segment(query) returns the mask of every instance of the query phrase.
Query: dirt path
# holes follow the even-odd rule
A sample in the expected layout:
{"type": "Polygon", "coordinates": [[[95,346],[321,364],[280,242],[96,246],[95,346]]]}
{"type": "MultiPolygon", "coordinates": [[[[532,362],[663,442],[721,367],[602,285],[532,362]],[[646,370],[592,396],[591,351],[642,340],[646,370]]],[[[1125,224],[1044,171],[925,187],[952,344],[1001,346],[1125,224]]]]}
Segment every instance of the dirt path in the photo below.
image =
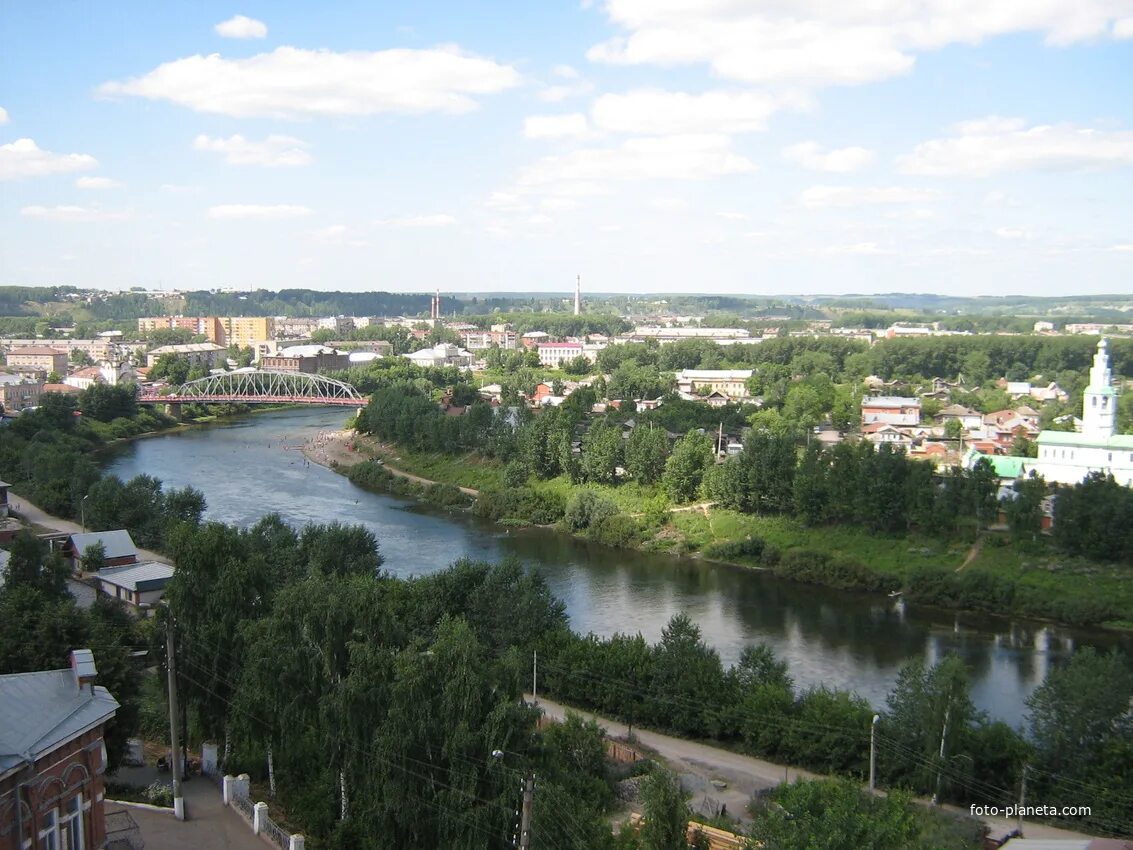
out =
{"type": "MultiPolygon", "coordinates": [[[[333,464],[342,467],[349,467],[368,460],[379,460],[387,471],[394,475],[425,486],[442,483],[409,473],[390,465],[385,460],[359,446],[355,433],[347,430],[332,432],[322,432],[303,446],[302,452],[310,461],[329,467],[333,464]]],[[[479,490],[460,486],[456,488],[464,494],[474,497],[479,496],[479,490]]]]}
{"type": "Polygon", "coordinates": [[[970,548],[964,561],[956,570],[956,572],[962,571],[978,557],[982,549],[985,538],[985,534],[981,534],[970,548]]]}
{"type": "MultiPolygon", "coordinates": [[[[786,780],[792,782],[799,778],[821,778],[817,774],[798,768],[771,762],[701,743],[635,728],[633,734],[636,740],[659,755],[679,774],[694,777],[707,787],[707,791],[694,793],[692,801],[694,806],[702,801],[705,795],[720,803],[726,803],[729,814],[739,817],[746,817],[748,801],[754,791],[774,787],[786,780]],[[719,790],[711,785],[713,778],[729,783],[727,788],[719,790]]],[[[539,697],[538,704],[548,717],[562,720],[568,710],[603,726],[611,737],[625,737],[629,731],[624,724],[539,697]]],[[[1025,822],[1024,831],[1027,838],[1062,839],[1066,840],[1087,839],[1087,835],[1032,822],[1025,822]]],[[[993,831],[1002,834],[1015,828],[1015,821],[1000,817],[981,818],[993,831]]],[[[967,814],[967,810],[952,806],[941,806],[953,812],[967,814]]],[[[928,805],[928,800],[917,800],[921,804],[928,805]]]]}
{"type": "MultiPolygon", "coordinates": [[[[50,515],[14,491],[9,491],[8,498],[9,505],[16,514],[27,523],[37,525],[53,531],[68,533],[81,533],[83,529],[80,525],[71,521],[50,515]]],[[[166,563],[170,563],[170,559],[165,555],[150,550],[138,549],[139,559],[166,563]]]]}

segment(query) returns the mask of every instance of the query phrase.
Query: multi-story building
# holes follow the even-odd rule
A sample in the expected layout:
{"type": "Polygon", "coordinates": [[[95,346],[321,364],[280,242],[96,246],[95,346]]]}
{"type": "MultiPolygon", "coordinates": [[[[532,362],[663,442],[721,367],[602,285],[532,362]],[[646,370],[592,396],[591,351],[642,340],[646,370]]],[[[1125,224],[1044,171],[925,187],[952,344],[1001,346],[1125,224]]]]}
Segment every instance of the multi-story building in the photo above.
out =
{"type": "Polygon", "coordinates": [[[691,339],[707,339],[723,345],[739,342],[752,342],[750,332],[743,328],[678,327],[640,326],[635,328],[630,333],[623,336],[621,341],[644,341],[655,338],[661,344],[691,339]]]}
{"type": "Polygon", "coordinates": [[[249,347],[260,341],[272,339],[274,335],[274,317],[226,317],[220,320],[223,325],[225,336],[224,344],[229,346],[234,345],[241,348],[249,347]]]}
{"type": "Polygon", "coordinates": [[[226,350],[223,346],[211,342],[160,346],[147,353],[147,365],[152,368],[162,355],[169,354],[185,359],[192,365],[199,365],[211,370],[224,361],[226,350]]]}
{"type": "Polygon", "coordinates": [[[469,351],[448,343],[438,343],[437,345],[411,353],[402,355],[417,365],[424,367],[432,367],[455,366],[463,368],[471,367],[474,357],[469,351]]]}
{"type": "Polygon", "coordinates": [[[540,364],[545,367],[555,368],[584,355],[584,348],[582,343],[574,342],[546,342],[537,344],[537,348],[540,364]]]}
{"type": "Polygon", "coordinates": [[[694,370],[690,369],[675,373],[675,378],[678,390],[686,394],[699,395],[702,390],[706,389],[711,393],[720,393],[732,399],[745,399],[749,397],[747,382],[753,374],[753,370],[694,370]]]}
{"type": "Polygon", "coordinates": [[[517,345],[517,336],[513,330],[505,329],[487,331],[471,330],[460,333],[465,348],[471,351],[487,350],[493,346],[506,350],[514,349],[517,345]]]}
{"type": "Polygon", "coordinates": [[[105,688],[94,684],[98,672],[90,649],[75,649],[70,653],[70,668],[0,676],[0,850],[22,850],[26,848],[102,848],[107,840],[103,804],[107,757],[104,739],[105,725],[115,716],[119,704],[105,688]]]}
{"type": "Polygon", "coordinates": [[[291,372],[313,373],[344,369],[350,366],[349,354],[321,345],[303,345],[284,348],[276,354],[262,357],[260,361],[261,368],[269,370],[291,372]]]}
{"type": "Polygon", "coordinates": [[[29,369],[46,373],[55,372],[61,374],[65,373],[68,362],[68,353],[64,350],[41,345],[31,346],[15,347],[9,350],[6,356],[6,364],[13,369],[29,369]]]}
{"type": "Polygon", "coordinates": [[[0,374],[0,403],[5,413],[11,413],[38,406],[44,385],[44,381],[28,379],[18,375],[0,374]]]}
{"type": "Polygon", "coordinates": [[[919,425],[921,416],[921,401],[917,398],[886,396],[864,397],[861,402],[861,421],[863,426],[878,423],[905,427],[919,425]]]}

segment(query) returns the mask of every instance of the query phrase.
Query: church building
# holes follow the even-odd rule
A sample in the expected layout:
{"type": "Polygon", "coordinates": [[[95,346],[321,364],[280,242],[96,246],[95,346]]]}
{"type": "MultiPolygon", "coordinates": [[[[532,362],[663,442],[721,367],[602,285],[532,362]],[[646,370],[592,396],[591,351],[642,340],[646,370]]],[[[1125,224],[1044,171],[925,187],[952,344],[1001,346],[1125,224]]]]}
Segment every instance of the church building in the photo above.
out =
{"type": "Polygon", "coordinates": [[[1038,456],[1032,468],[1049,483],[1077,484],[1093,471],[1112,475],[1117,482],[1126,486],[1133,486],[1133,435],[1116,434],[1117,406],[1117,392],[1113,385],[1106,340],[1102,339],[1098,344],[1088,386],[1085,390],[1081,432],[1041,431],[1037,438],[1038,456]]]}

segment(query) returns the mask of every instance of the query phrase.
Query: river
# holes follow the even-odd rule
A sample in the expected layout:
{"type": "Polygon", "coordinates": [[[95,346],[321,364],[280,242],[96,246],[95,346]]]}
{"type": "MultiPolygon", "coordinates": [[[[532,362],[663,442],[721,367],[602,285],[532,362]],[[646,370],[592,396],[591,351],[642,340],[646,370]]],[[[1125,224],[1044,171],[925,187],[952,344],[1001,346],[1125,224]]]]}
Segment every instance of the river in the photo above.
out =
{"type": "Polygon", "coordinates": [[[508,532],[464,516],[437,515],[405,501],[362,490],[337,473],[305,460],[298,447],[322,431],[340,429],[348,414],[341,409],[311,408],[258,414],[239,420],[133,441],[118,449],[106,469],[125,479],[145,472],[174,487],[192,485],[206,494],[206,518],[245,526],[274,510],[292,524],[338,521],[363,524],[377,536],[387,571],[400,577],[433,573],[461,557],[494,561],[514,555],[541,573],[556,596],[564,601],[573,629],[603,635],[640,632],[654,642],[673,613],[686,612],[729,665],[747,645],[765,641],[787,662],[798,686],[824,685],[853,690],[881,707],[902,663],[920,656],[930,663],[949,652],[957,652],[972,669],[974,702],[994,718],[1021,725],[1027,697],[1049,671],[1083,644],[1133,651],[1133,638],[1123,635],[919,608],[883,597],[842,592],[791,583],[751,570],[651,554],[611,550],[541,529],[508,532]]]}

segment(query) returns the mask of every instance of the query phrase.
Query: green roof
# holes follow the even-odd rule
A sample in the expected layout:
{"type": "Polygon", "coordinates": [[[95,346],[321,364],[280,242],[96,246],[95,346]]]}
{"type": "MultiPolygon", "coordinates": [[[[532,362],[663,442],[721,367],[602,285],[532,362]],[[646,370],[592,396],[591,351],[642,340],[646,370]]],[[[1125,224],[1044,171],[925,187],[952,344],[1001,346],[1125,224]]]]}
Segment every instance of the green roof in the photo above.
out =
{"type": "Polygon", "coordinates": [[[994,456],[983,455],[991,464],[996,474],[1000,478],[1010,478],[1012,479],[1022,477],[1024,470],[1024,465],[1030,458],[1015,456],[994,456]]]}
{"type": "Polygon", "coordinates": [[[1065,432],[1044,430],[1037,436],[1038,445],[1087,447],[1094,448],[1126,450],[1133,450],[1133,434],[1117,435],[1108,438],[1091,438],[1077,432],[1065,432]]]}

